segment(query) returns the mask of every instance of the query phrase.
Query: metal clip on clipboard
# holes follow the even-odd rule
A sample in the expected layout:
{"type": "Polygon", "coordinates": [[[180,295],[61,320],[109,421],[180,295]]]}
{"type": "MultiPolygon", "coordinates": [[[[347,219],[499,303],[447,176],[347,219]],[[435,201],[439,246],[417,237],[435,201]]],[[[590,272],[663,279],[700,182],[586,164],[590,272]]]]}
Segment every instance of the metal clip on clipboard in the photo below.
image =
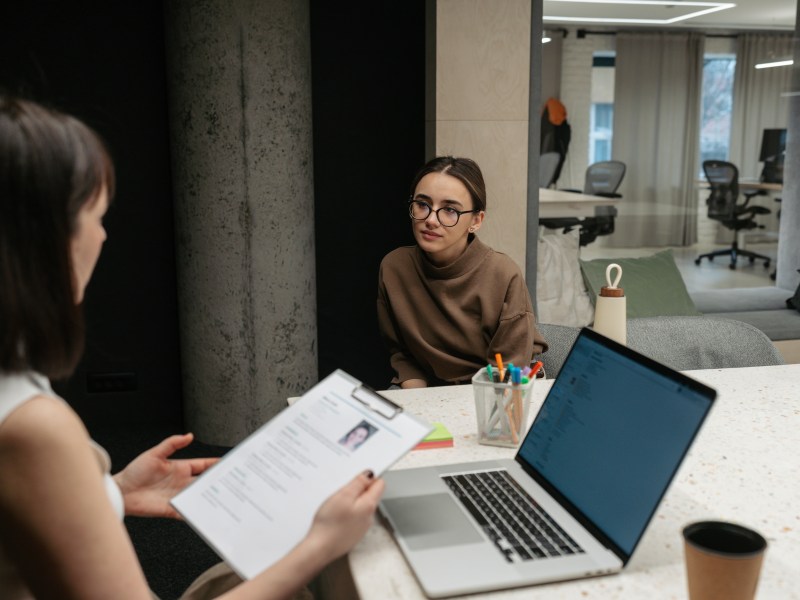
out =
{"type": "Polygon", "coordinates": [[[390,400],[382,396],[375,391],[362,384],[352,390],[352,397],[383,417],[387,419],[392,419],[403,411],[403,408],[390,400]]]}

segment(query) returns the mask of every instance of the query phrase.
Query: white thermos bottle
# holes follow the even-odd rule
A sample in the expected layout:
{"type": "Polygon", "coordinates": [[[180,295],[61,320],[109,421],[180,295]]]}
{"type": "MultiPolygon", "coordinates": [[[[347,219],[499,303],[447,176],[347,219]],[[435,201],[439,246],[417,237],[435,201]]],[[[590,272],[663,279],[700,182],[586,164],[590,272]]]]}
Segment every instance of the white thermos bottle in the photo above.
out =
{"type": "Polygon", "coordinates": [[[595,306],[594,330],[622,344],[626,344],[626,300],[623,289],[618,286],[622,273],[622,268],[616,263],[607,265],[606,276],[607,286],[602,287],[595,306]],[[613,270],[617,270],[612,283],[611,278],[613,270]]]}

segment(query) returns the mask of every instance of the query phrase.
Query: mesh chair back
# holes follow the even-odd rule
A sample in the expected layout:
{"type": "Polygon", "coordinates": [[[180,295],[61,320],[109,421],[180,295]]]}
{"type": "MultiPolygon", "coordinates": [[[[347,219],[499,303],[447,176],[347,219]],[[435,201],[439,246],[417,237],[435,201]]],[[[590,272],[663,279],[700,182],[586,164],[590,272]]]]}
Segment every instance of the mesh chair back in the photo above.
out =
{"type": "Polygon", "coordinates": [[[625,162],[617,161],[602,161],[591,165],[587,168],[583,193],[592,195],[615,194],[624,177],[626,170],[625,162]]]}
{"type": "Polygon", "coordinates": [[[561,157],[558,152],[548,152],[540,155],[539,166],[539,188],[547,188],[555,182],[555,176],[561,157]]]}
{"type": "Polygon", "coordinates": [[[738,187],[738,168],[730,162],[715,160],[705,160],[703,164],[703,169],[711,189],[711,193],[707,200],[708,212],[708,217],[715,220],[724,221],[735,219],[736,203],[739,194],[738,187]]]}

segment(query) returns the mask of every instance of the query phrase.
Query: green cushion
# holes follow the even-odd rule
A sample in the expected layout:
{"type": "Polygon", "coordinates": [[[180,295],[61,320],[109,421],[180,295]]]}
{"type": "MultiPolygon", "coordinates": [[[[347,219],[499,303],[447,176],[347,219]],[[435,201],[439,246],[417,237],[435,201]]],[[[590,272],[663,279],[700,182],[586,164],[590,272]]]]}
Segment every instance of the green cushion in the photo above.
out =
{"type": "Polygon", "coordinates": [[[596,302],[596,298],[602,287],[606,285],[606,266],[612,263],[618,264],[623,269],[619,285],[624,290],[628,318],[677,315],[682,316],[700,315],[692,302],[673,257],[672,251],[668,249],[649,256],[634,258],[595,259],[586,261],[580,260],[582,274],[592,302],[596,302]]]}

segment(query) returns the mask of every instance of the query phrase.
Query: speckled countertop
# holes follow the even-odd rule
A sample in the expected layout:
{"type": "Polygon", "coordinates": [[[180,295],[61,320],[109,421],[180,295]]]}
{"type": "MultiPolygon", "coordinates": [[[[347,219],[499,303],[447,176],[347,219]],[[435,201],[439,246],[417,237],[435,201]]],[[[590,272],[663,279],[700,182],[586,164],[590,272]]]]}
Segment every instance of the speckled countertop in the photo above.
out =
{"type": "MultiPolygon", "coordinates": [[[[681,530],[689,522],[707,519],[729,520],[754,528],[767,538],[769,544],[756,598],[800,598],[800,365],[693,371],[687,374],[719,390],[717,402],[627,567],[619,575],[537,586],[468,597],[574,599],[626,599],[639,598],[682,599],[687,597],[681,530]]],[[[471,385],[413,390],[387,391],[386,395],[423,419],[444,422],[454,435],[454,448],[412,451],[393,468],[402,468],[513,456],[514,450],[478,445],[471,385]]],[[[425,597],[389,533],[376,523],[349,556],[349,565],[361,599],[410,600],[425,597]]],[[[538,379],[534,392],[531,421],[552,382],[538,379]]]]}

